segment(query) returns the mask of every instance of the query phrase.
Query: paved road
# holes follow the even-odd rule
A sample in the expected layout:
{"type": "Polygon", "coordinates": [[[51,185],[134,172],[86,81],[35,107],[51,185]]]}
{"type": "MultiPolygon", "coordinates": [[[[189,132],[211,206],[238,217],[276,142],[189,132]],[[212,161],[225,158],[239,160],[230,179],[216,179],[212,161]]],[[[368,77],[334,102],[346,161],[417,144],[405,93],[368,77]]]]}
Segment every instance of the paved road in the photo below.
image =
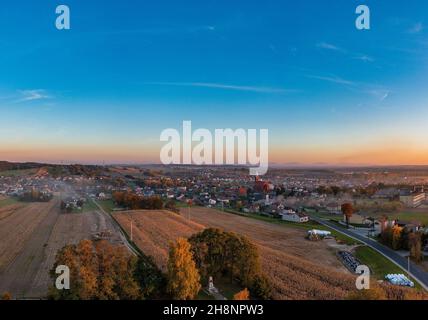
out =
{"type": "MultiPolygon", "coordinates": [[[[394,263],[402,269],[407,273],[408,263],[408,259],[401,256],[398,253],[374,240],[367,237],[361,235],[351,230],[340,227],[333,223],[313,216],[311,216],[311,219],[332,229],[336,231],[346,235],[359,241],[365,244],[378,252],[394,263]]],[[[421,269],[419,266],[412,262],[410,262],[410,274],[424,289],[428,291],[428,273],[421,269]]]]}

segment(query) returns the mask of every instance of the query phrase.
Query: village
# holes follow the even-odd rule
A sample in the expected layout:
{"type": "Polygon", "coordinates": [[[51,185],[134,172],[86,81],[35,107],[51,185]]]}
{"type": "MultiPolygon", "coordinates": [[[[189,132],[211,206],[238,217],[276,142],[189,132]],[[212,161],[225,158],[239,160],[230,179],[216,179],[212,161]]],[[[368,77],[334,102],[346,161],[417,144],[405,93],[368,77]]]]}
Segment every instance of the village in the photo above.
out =
{"type": "MultiPolygon", "coordinates": [[[[365,256],[369,246],[380,251],[400,266],[401,270],[388,265],[381,270],[375,270],[378,278],[401,286],[415,287],[414,272],[420,270],[422,277],[426,277],[428,203],[425,192],[427,183],[419,173],[369,170],[320,169],[272,169],[268,175],[251,177],[245,167],[166,166],[160,165],[136,166],[90,166],[71,165],[34,168],[30,170],[17,170],[12,174],[0,174],[0,204],[21,206],[21,203],[58,203],[59,217],[52,210],[52,217],[56,216],[58,232],[64,232],[63,241],[77,237],[83,237],[96,241],[104,240],[133,249],[132,243],[142,230],[137,229],[159,219],[164,219],[172,213],[179,216],[179,229],[183,223],[208,222],[224,226],[236,219],[248,220],[249,226],[242,232],[249,232],[251,221],[267,223],[260,231],[267,231],[275,224],[304,232],[293,239],[301,247],[312,246],[307,241],[319,244],[323,249],[332,248],[337,255],[333,261],[329,254],[323,253],[319,259],[330,261],[338,269],[337,261],[351,274],[355,274],[358,266],[364,263],[373,263],[373,256],[367,260],[365,256]],[[150,210],[140,219],[155,219],[143,223],[139,220],[129,220],[128,212],[139,212],[150,210]],[[74,230],[72,226],[83,223],[83,230],[74,230]]],[[[140,244],[137,239],[137,243],[149,255],[157,256],[162,248],[146,247],[146,242],[140,244]]],[[[283,231],[275,229],[276,237],[282,237],[283,231]]],[[[160,267],[164,266],[164,260],[159,258],[158,263],[160,267]]],[[[308,251],[309,259],[314,258],[314,252],[308,251]]],[[[172,230],[175,225],[164,225],[172,230]]]]}
{"type": "Polygon", "coordinates": [[[20,175],[0,176],[0,195],[16,198],[21,200],[48,201],[55,195],[61,198],[63,211],[81,210],[85,203],[92,199],[114,201],[114,192],[122,192],[145,198],[158,197],[171,208],[177,209],[191,205],[213,208],[242,215],[258,215],[290,222],[302,224],[309,222],[311,216],[330,220],[343,226],[361,230],[372,236],[378,236],[384,228],[396,226],[414,231],[426,230],[428,219],[428,183],[417,175],[413,178],[392,173],[378,172],[350,172],[315,170],[274,170],[266,177],[250,177],[243,167],[218,167],[178,166],[167,169],[163,166],[153,167],[128,167],[113,166],[99,169],[96,173],[59,174],[56,178],[45,168],[38,169],[31,175],[20,175]],[[353,205],[353,214],[347,218],[343,213],[342,206],[345,202],[353,205]]]}

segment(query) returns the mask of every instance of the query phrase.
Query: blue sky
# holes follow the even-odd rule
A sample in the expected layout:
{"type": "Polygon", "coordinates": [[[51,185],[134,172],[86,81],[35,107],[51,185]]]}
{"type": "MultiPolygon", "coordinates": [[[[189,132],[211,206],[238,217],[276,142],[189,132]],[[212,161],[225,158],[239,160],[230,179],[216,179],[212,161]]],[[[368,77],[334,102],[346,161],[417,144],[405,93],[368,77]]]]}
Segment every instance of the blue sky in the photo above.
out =
{"type": "Polygon", "coordinates": [[[428,116],[426,82],[428,67],[428,2],[421,0],[399,3],[385,0],[273,1],[75,1],[16,1],[2,2],[0,17],[0,159],[17,160],[97,162],[103,160],[110,162],[157,161],[160,131],[169,127],[180,128],[182,120],[192,120],[194,127],[215,128],[266,128],[270,130],[272,162],[349,164],[402,163],[428,163],[428,140],[423,137],[428,116]],[[360,31],[355,28],[355,8],[363,2],[371,8],[371,31],[360,31]],[[60,31],[55,28],[55,7],[60,4],[69,5],[71,12],[71,31],[60,31]]]}

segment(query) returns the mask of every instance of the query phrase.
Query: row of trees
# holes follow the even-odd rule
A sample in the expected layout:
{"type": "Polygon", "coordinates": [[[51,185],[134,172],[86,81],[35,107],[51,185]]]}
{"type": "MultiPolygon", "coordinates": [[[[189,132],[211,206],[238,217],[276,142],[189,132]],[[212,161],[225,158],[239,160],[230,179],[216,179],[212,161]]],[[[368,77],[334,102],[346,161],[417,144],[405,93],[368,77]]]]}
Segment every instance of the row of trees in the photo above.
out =
{"type": "Polygon", "coordinates": [[[30,189],[32,190],[26,191],[21,195],[20,194],[19,199],[20,201],[29,202],[49,202],[53,197],[53,193],[41,192],[35,188],[30,189]]]}
{"type": "Polygon", "coordinates": [[[129,192],[122,192],[118,191],[113,193],[113,198],[117,205],[128,208],[134,210],[144,209],[149,210],[158,210],[163,208],[163,201],[160,197],[156,196],[146,197],[137,195],[137,194],[129,192]]]}
{"type": "Polygon", "coordinates": [[[401,227],[397,225],[391,226],[393,227],[387,226],[381,233],[380,238],[380,242],[385,245],[386,245],[395,250],[409,250],[411,258],[417,262],[422,261],[423,257],[422,249],[422,245],[425,240],[426,236],[421,232],[414,232],[405,228],[401,227]]]}
{"type": "Polygon", "coordinates": [[[151,261],[143,258],[138,258],[130,255],[124,247],[120,246],[115,246],[106,241],[93,242],[89,240],[84,240],[76,245],[68,245],[58,252],[55,264],[51,272],[51,277],[55,281],[58,276],[55,272],[58,265],[66,265],[70,270],[70,290],[59,290],[55,287],[50,288],[49,297],[56,300],[117,300],[121,299],[130,300],[149,298],[156,298],[159,294],[159,290],[164,282],[164,278],[151,261]]]}
{"type": "Polygon", "coordinates": [[[104,167],[92,165],[81,165],[75,164],[77,165],[49,165],[48,170],[50,175],[55,178],[63,176],[73,176],[77,175],[80,176],[93,177],[97,177],[101,176],[105,172],[110,170],[104,167]]]}

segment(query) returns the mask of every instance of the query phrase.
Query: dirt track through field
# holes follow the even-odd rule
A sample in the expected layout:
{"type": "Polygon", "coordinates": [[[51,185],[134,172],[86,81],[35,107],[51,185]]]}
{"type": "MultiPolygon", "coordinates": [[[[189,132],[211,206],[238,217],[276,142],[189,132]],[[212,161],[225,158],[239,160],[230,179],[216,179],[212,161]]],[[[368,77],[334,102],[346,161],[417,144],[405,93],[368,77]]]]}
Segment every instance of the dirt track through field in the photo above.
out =
{"type": "Polygon", "coordinates": [[[175,240],[179,237],[187,237],[207,227],[213,227],[235,232],[247,236],[259,246],[262,267],[265,273],[271,278],[274,288],[274,299],[343,299],[353,289],[354,279],[337,259],[333,250],[324,242],[312,242],[305,239],[305,230],[287,227],[205,208],[192,208],[190,213],[191,221],[187,220],[187,209],[185,217],[177,215],[167,211],[133,211],[115,214],[116,218],[130,235],[130,225],[132,219],[134,226],[133,234],[135,243],[148,255],[152,256],[160,268],[165,271],[168,254],[168,243],[175,240]]]}

